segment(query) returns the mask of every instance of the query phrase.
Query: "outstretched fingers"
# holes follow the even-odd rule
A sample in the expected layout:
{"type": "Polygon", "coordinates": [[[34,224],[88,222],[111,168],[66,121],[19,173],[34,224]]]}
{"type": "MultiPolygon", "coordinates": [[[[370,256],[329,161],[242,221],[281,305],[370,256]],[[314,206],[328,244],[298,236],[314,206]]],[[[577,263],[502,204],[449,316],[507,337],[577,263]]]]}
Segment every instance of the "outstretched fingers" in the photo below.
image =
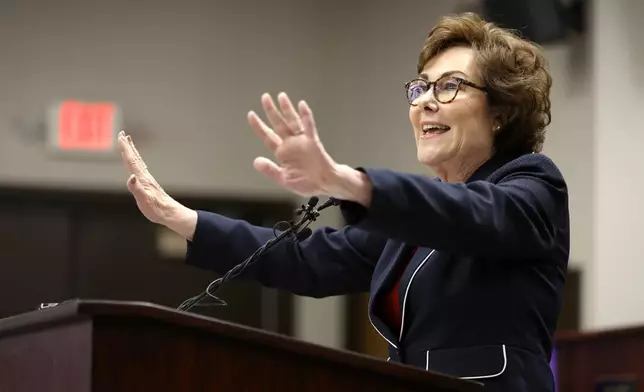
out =
{"type": "Polygon", "coordinates": [[[150,173],[140,154],[134,144],[130,136],[121,131],[118,136],[118,141],[119,147],[123,161],[131,175],[128,179],[127,184],[128,189],[136,195],[137,193],[142,194],[144,193],[146,184],[156,187],[159,191],[164,192],[155,179],[150,173]]]}
{"type": "Polygon", "coordinates": [[[287,95],[288,94],[281,92],[283,93],[278,94],[278,102],[282,111],[283,116],[290,131],[290,134],[297,135],[304,131],[304,126],[301,120],[299,115],[287,95]]]}
{"type": "Polygon", "coordinates": [[[133,144],[130,137],[125,135],[124,131],[121,131],[118,136],[118,144],[124,164],[130,173],[136,176],[142,176],[147,170],[147,168],[140,157],[133,144]]]}
{"type": "Polygon", "coordinates": [[[268,149],[274,152],[277,148],[282,142],[282,138],[278,135],[259,118],[256,113],[252,112],[248,112],[248,119],[249,123],[256,134],[264,143],[268,149]]]}
{"type": "Polygon", "coordinates": [[[316,126],[313,114],[310,108],[306,102],[302,100],[298,105],[300,115],[302,120],[303,128],[304,133],[309,137],[317,139],[318,137],[316,126]]]}
{"type": "Polygon", "coordinates": [[[130,135],[128,135],[127,138],[128,141],[131,149],[139,166],[143,172],[147,172],[148,171],[147,166],[143,160],[130,135]]]}
{"type": "Polygon", "coordinates": [[[261,96],[261,102],[268,119],[272,126],[276,134],[282,139],[284,139],[290,136],[293,136],[296,131],[291,129],[283,115],[280,112],[276,106],[272,98],[269,94],[266,93],[261,96]]]}

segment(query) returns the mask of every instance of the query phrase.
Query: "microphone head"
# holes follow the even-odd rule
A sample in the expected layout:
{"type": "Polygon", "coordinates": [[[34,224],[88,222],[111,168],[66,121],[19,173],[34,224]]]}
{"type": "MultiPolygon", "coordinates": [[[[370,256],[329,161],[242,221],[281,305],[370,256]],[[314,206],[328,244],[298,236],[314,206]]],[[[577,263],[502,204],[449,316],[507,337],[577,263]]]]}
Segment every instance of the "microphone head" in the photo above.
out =
{"type": "Polygon", "coordinates": [[[319,201],[319,198],[316,196],[312,196],[308,201],[308,205],[309,207],[313,207],[317,205],[319,201]]]}
{"type": "Polygon", "coordinates": [[[303,241],[310,237],[312,234],[312,229],[308,227],[306,227],[301,230],[301,231],[297,233],[296,237],[298,241],[303,241]]]}

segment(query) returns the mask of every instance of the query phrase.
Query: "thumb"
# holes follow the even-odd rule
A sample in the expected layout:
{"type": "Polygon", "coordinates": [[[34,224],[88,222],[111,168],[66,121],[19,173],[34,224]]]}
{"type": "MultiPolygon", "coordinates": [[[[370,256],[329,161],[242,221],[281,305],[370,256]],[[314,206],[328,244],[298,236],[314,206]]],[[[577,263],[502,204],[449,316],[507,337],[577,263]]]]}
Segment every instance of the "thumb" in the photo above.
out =
{"type": "Polygon", "coordinates": [[[141,183],[138,179],[135,174],[131,174],[129,178],[128,177],[127,185],[128,189],[134,196],[137,199],[145,194],[145,192],[141,183]]]}
{"type": "Polygon", "coordinates": [[[259,157],[254,160],[253,165],[256,170],[268,177],[279,184],[283,184],[283,169],[276,164],[272,161],[264,157],[259,157]]]}

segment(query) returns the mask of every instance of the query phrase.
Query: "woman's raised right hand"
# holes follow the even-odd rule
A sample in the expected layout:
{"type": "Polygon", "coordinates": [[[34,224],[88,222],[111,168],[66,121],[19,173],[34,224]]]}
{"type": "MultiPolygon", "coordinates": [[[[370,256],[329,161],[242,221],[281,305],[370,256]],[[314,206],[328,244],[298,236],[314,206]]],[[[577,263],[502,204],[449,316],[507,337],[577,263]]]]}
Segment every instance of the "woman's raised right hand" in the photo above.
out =
{"type": "Polygon", "coordinates": [[[118,136],[118,143],[123,161],[130,174],[126,185],[134,197],[140,211],[151,222],[163,225],[176,232],[188,240],[192,240],[197,222],[197,213],[181,204],[168,195],[149,172],[146,165],[137,150],[130,136],[121,131],[118,136]]]}

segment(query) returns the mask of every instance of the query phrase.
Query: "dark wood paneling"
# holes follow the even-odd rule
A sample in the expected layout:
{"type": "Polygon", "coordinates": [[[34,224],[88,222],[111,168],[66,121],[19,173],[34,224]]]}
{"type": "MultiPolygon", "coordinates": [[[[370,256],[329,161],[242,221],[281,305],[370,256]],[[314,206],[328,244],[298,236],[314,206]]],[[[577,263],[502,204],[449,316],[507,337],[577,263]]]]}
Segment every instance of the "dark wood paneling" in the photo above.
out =
{"type": "MultiPolygon", "coordinates": [[[[161,226],[150,223],[139,212],[131,196],[125,193],[90,192],[0,188],[0,262],[0,317],[34,309],[42,302],[57,302],[70,298],[90,298],[147,301],[175,308],[184,300],[203,291],[216,274],[187,266],[183,262],[183,254],[167,255],[160,252],[157,242],[161,226]]],[[[230,304],[226,307],[195,307],[192,311],[217,318],[287,334],[291,334],[291,294],[263,289],[255,282],[243,281],[231,281],[216,293],[230,304]],[[262,315],[277,315],[262,319],[262,315]],[[263,296],[272,300],[262,302],[263,296]]],[[[294,206],[287,202],[265,202],[249,199],[243,200],[181,196],[177,199],[194,208],[218,212],[259,225],[291,218],[294,206]]]]}
{"type": "Polygon", "coordinates": [[[68,215],[64,209],[42,205],[34,205],[18,200],[12,203],[7,203],[0,200],[0,317],[35,309],[43,302],[55,302],[68,298],[72,293],[69,259],[70,243],[68,228],[69,224],[68,215]]]}

